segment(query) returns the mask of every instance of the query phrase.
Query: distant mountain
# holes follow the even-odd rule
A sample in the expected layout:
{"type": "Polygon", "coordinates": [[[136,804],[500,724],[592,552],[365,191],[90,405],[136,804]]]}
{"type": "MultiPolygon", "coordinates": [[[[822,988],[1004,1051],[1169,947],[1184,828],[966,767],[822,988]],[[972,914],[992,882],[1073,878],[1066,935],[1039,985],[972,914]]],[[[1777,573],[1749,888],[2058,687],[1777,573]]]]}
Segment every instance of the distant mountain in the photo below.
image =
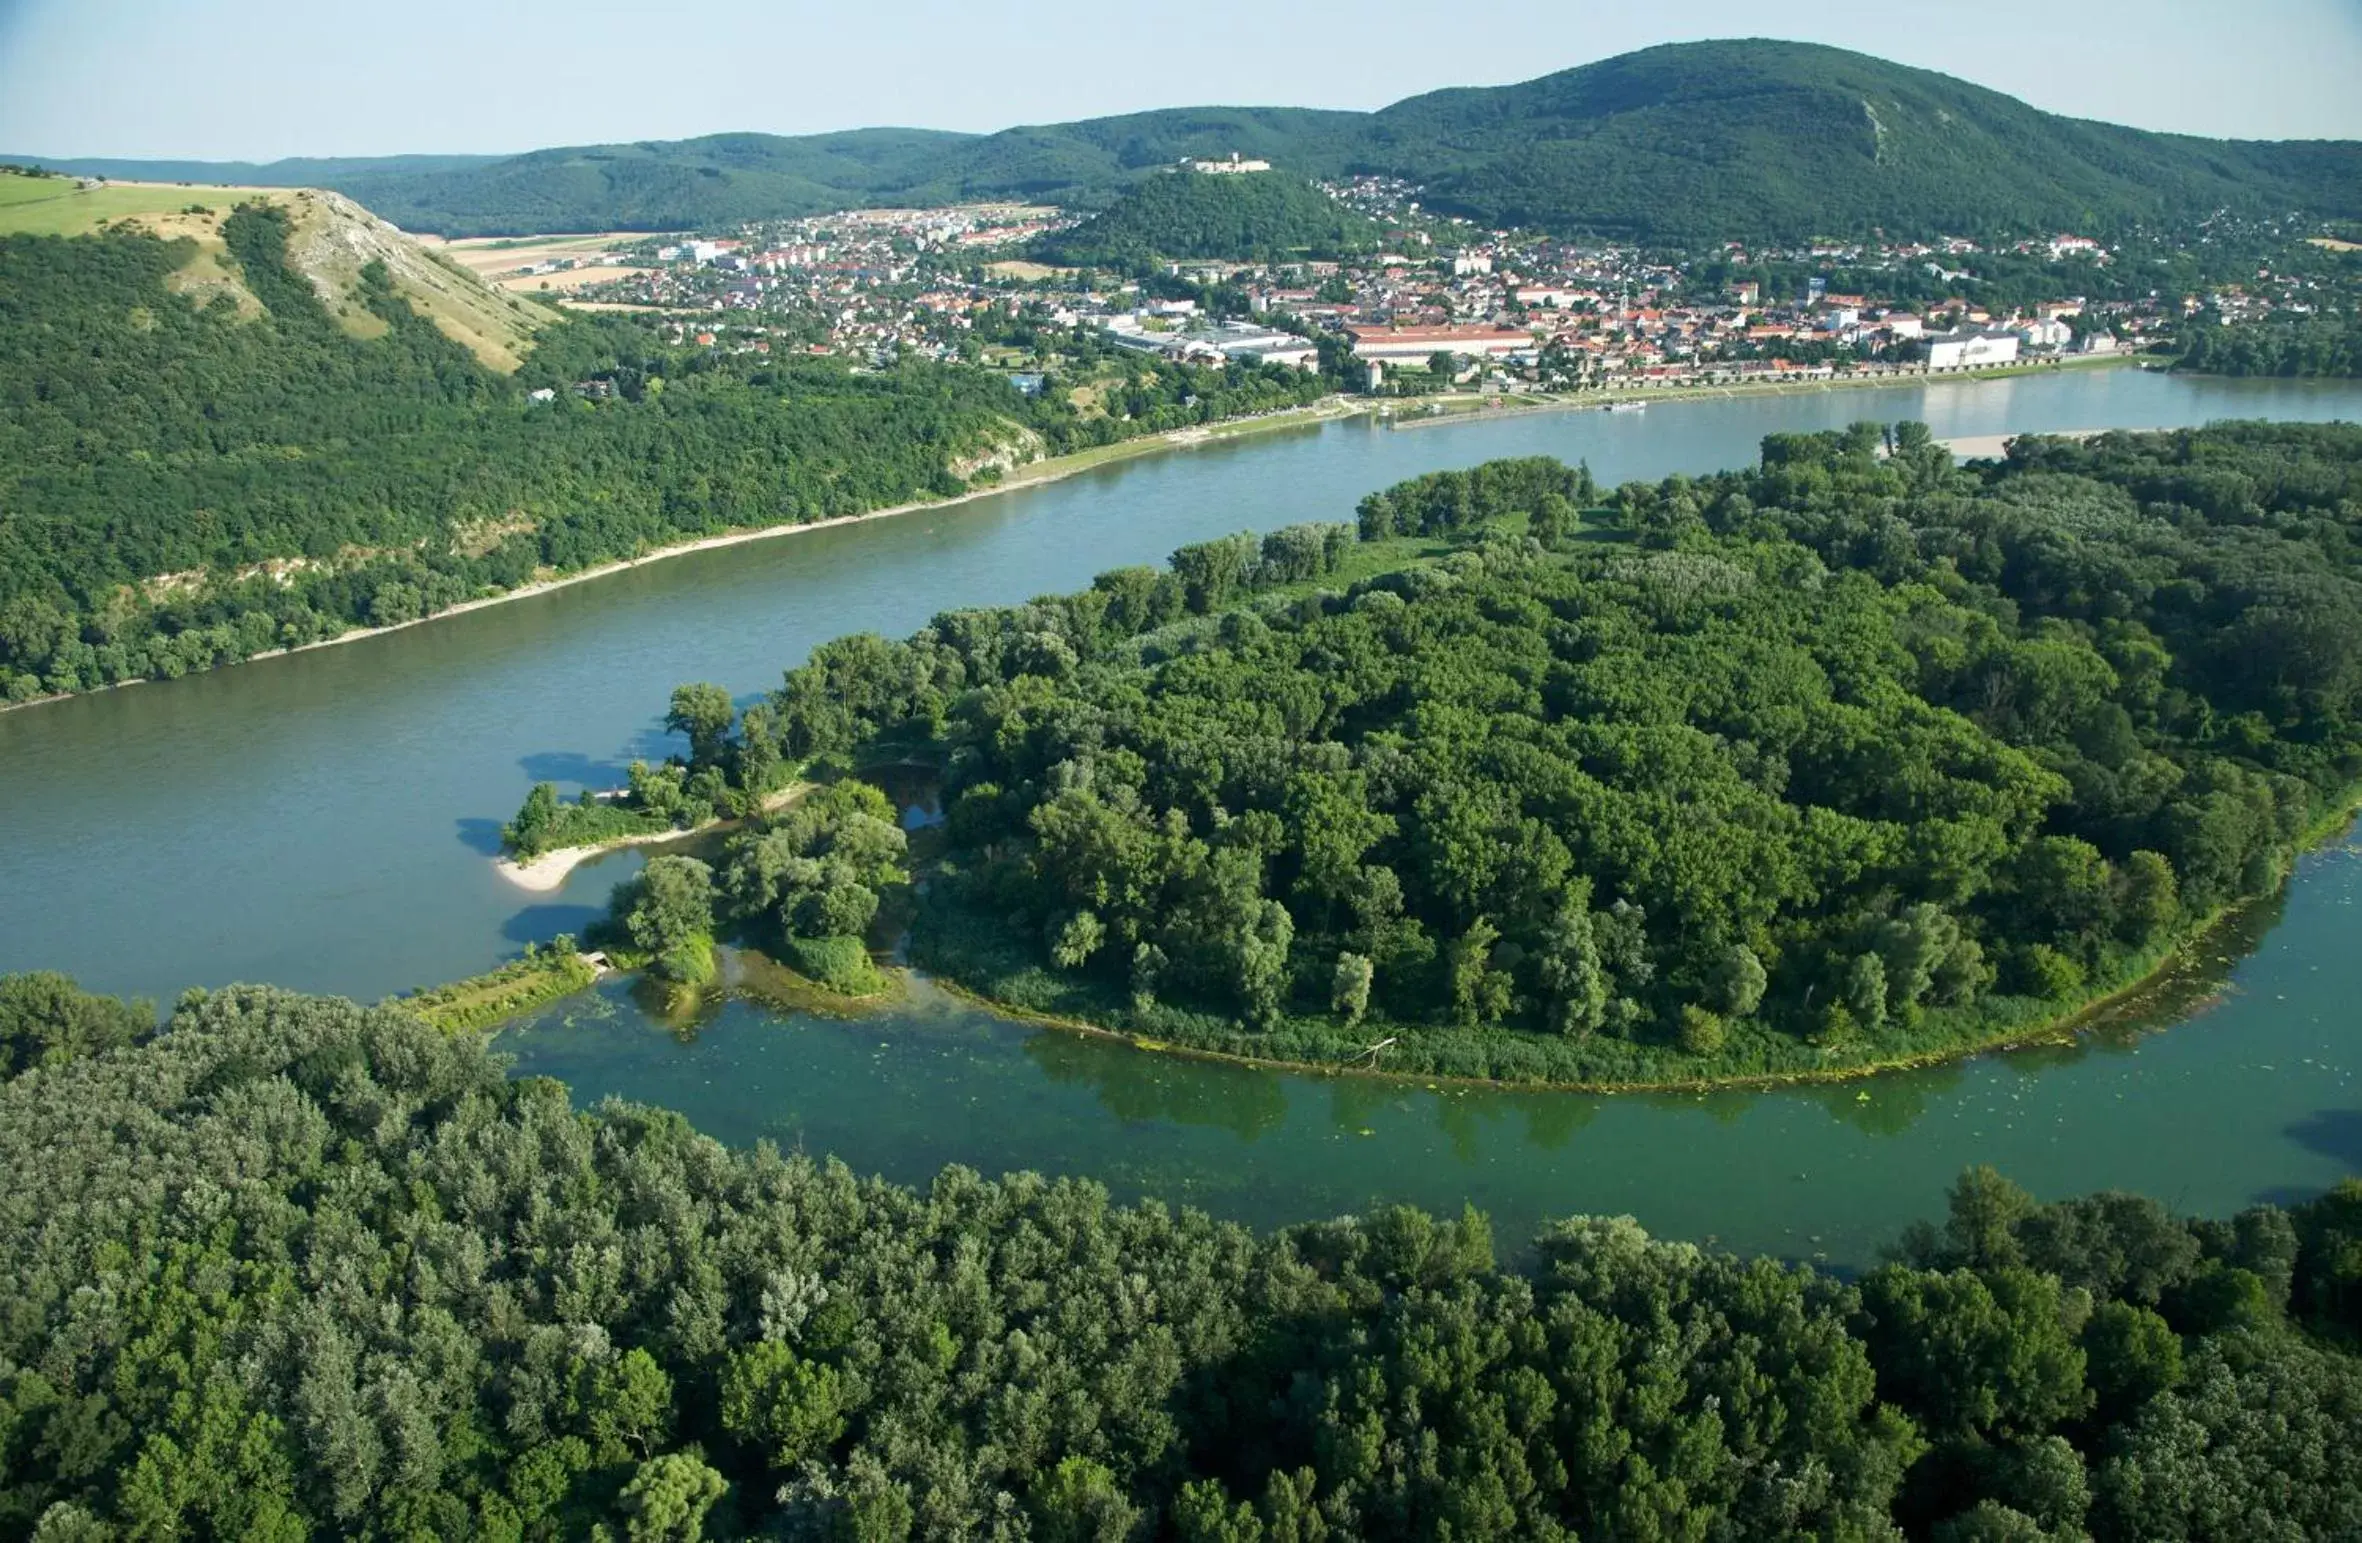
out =
{"type": "MultiPolygon", "coordinates": [[[[796,138],[736,133],[685,141],[551,150],[471,164],[422,166],[419,156],[305,172],[302,180],[347,192],[407,228],[453,234],[705,227],[842,208],[1006,197],[1096,209],[1177,159],[1240,152],[1304,177],[1384,172],[1426,185],[1428,206],[1491,224],[1528,224],[1555,232],[1665,241],[1868,232],[1977,234],[2055,228],[2095,231],[2224,208],[2362,218],[2362,143],[2217,141],[2060,117],[1954,78],[1820,45],[1750,40],[1665,45],[1510,86],[1436,91],[1369,114],[1284,108],[1186,108],[975,135],[884,128],[796,138]]],[[[238,180],[229,167],[184,165],[191,178],[238,180]]],[[[95,169],[106,163],[50,162],[65,169],[95,169]]]]}
{"type": "Polygon", "coordinates": [[[1107,266],[1126,265],[1154,258],[1332,257],[1349,252],[1375,250],[1381,232],[1377,224],[1298,177],[1279,170],[1210,174],[1181,170],[1146,178],[1113,205],[1076,227],[1038,240],[1035,253],[1050,262],[1107,266]]]}
{"type": "Polygon", "coordinates": [[[1850,234],[1875,228],[1916,233],[2098,228],[2225,207],[2351,214],[2362,208],[2362,145],[2219,141],[2160,134],[2044,113],[2009,96],[1947,76],[1829,47],[1759,40],[1662,46],[1504,88],[1438,91],[1377,112],[1356,153],[1427,184],[1429,206],[1487,222],[1653,238],[1850,234]]]}
{"type": "Polygon", "coordinates": [[[37,164],[79,176],[138,181],[181,182],[257,187],[321,187],[341,178],[402,172],[442,173],[468,170],[509,159],[501,155],[418,154],[355,158],[290,158],[266,163],[120,158],[59,158],[27,156],[0,157],[9,164],[37,164]]]}

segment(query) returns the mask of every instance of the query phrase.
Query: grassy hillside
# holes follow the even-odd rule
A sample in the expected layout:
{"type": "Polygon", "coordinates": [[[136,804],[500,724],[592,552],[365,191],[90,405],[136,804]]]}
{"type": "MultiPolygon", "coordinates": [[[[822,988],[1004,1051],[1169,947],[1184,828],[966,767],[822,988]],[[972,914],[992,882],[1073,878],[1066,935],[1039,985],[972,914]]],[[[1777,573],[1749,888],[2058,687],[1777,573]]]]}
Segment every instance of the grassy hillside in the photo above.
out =
{"type": "Polygon", "coordinates": [[[323,190],[143,183],[83,187],[73,178],[0,174],[0,236],[87,236],[106,228],[185,244],[182,263],[165,278],[165,288],[202,304],[221,296],[249,320],[265,310],[226,251],[223,226],[235,207],[248,203],[281,209],[289,218],[287,258],[349,335],[365,339],[384,335],[387,323],[354,297],[361,271],[372,263],[383,264],[391,291],[495,371],[516,369],[535,331],[554,317],[538,305],[498,292],[458,266],[436,256],[344,195],[323,190]]]}
{"type": "MultiPolygon", "coordinates": [[[[1654,239],[1855,232],[2096,229],[2223,208],[2362,217],[2362,144],[2207,141],[2064,118],[1950,77],[1818,45],[1751,40],[1665,45],[1512,86],[1438,91],[1369,114],[1286,108],[1185,107],[977,136],[882,128],[797,138],[737,133],[678,142],[575,147],[455,166],[430,157],[308,165],[307,179],[346,191],[405,227],[456,235],[558,230],[671,229],[852,207],[1014,197],[1096,208],[1178,158],[1241,152],[1317,177],[1355,171],[1395,173],[1429,185],[1431,204],[1485,221],[1654,239]]],[[[239,168],[239,180],[282,181],[279,168],[239,168]]],[[[183,174],[233,176],[177,162],[183,174]]]]}
{"type": "Polygon", "coordinates": [[[0,234],[80,235],[118,219],[175,216],[193,203],[224,207],[244,199],[277,197],[275,191],[255,186],[122,184],[85,186],[78,178],[30,176],[0,172],[0,234]]]}
{"type": "Polygon", "coordinates": [[[1267,172],[1211,175],[1185,171],[1150,177],[1108,209],[1075,228],[1048,236],[1038,243],[1036,255],[1056,264],[1122,265],[1154,258],[1243,258],[1270,255],[1334,256],[1342,252],[1374,250],[1380,233],[1375,223],[1332,199],[1298,177],[1276,170],[1267,172]]]}

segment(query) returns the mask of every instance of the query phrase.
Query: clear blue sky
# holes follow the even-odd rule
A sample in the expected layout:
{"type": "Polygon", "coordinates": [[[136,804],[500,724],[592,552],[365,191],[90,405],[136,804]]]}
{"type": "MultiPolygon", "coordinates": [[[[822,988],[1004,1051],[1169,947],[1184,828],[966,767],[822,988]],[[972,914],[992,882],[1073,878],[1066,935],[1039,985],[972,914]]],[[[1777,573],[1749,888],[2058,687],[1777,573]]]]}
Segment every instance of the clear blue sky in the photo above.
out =
{"type": "Polygon", "coordinates": [[[1828,42],[1959,75],[2057,111],[2153,128],[2223,136],[2362,138],[2362,0],[1694,0],[1651,6],[1590,0],[1365,0],[1309,6],[1278,0],[1204,0],[1176,7],[1087,6],[1029,0],[713,0],[663,7],[574,0],[0,0],[0,153],[225,159],[431,151],[497,152],[590,141],[682,137],[727,129],[798,133],[881,123],[978,130],[1164,106],[1241,103],[1370,108],[1437,86],[1515,81],[1666,40],[1770,34],[1828,42]]]}

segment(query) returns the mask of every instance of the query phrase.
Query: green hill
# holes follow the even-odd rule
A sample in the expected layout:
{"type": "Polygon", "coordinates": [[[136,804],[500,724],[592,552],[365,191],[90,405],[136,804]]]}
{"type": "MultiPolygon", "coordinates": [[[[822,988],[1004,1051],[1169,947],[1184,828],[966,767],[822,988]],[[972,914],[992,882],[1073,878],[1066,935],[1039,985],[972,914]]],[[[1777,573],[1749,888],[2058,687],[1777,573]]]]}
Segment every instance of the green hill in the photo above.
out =
{"type": "Polygon", "coordinates": [[[1066,389],[1024,398],[997,372],[925,361],[856,372],[841,361],[673,345],[632,317],[559,316],[485,288],[337,193],[256,188],[107,185],[0,173],[0,703],[186,672],[366,626],[402,623],[527,582],[731,529],[805,522],[953,493],[1021,461],[1301,403],[1327,389],[1320,378],[1278,368],[1243,373],[1132,359],[1125,417],[1091,412],[1066,389]]]}
{"type": "Polygon", "coordinates": [[[1762,40],[1669,44],[1509,86],[1438,91],[1369,114],[1289,108],[1182,108],[974,135],[888,128],[799,137],[751,134],[548,150],[481,162],[421,157],[266,167],[50,161],[59,168],[120,176],[119,166],[246,182],[302,181],[345,191],[406,228],[452,234],[705,227],[848,207],[1014,198],[1098,208],[1180,158],[1235,153],[1272,160],[1311,178],[1370,171],[1425,183],[1431,206],[1490,223],[1659,240],[1861,232],[1968,233],[2065,227],[2098,230],[2225,209],[2362,218],[2362,143],[2211,141],[2061,117],[1945,75],[1824,46],[1762,40]]]}
{"type": "Polygon", "coordinates": [[[182,673],[364,625],[403,622],[528,580],[738,525],[793,523],[960,489],[956,465],[1038,444],[1019,420],[1030,407],[996,377],[932,366],[858,377],[825,360],[737,370],[694,349],[668,353],[650,333],[613,319],[549,319],[507,373],[478,359],[389,257],[371,257],[337,287],[332,268],[309,263],[305,208],[292,197],[240,204],[199,233],[116,229],[90,236],[0,234],[0,700],[182,673]],[[616,382],[617,399],[591,403],[569,389],[588,375],[616,382]]]}
{"type": "Polygon", "coordinates": [[[1666,45],[1505,88],[1435,92],[1379,111],[1359,147],[1363,158],[1426,183],[1431,207],[1488,221],[1648,238],[1712,238],[1736,233],[1792,237],[1882,229],[1915,232],[2102,228],[2219,208],[2352,210],[2362,199],[2362,145],[2281,145],[2164,135],[2044,113],[2005,95],[1946,76],[1828,47],[1757,40],[1666,45]]]}
{"type": "Polygon", "coordinates": [[[149,182],[85,186],[68,177],[36,177],[0,172],[0,236],[90,236],[106,230],[123,237],[142,235],[175,244],[182,262],[165,277],[164,289],[200,304],[224,298],[245,318],[259,317],[267,308],[228,251],[225,228],[241,205],[269,206],[287,217],[286,261],[311,286],[345,333],[364,339],[384,335],[388,323],[354,296],[363,268],[380,265],[390,292],[495,371],[514,371],[533,337],[555,314],[527,300],[499,292],[341,194],[316,189],[149,182]]]}
{"type": "Polygon", "coordinates": [[[427,171],[356,175],[350,185],[354,194],[400,225],[456,235],[595,229],[667,230],[722,227],[753,219],[822,212],[863,204],[899,202],[894,191],[930,174],[968,136],[889,128],[790,139],[756,134],[722,134],[686,141],[541,150],[458,173],[427,171]]]}
{"type": "Polygon", "coordinates": [[[1281,171],[1209,175],[1185,170],[1148,178],[1109,208],[1076,227],[1041,239],[1035,250],[1044,260],[1070,264],[1125,265],[1153,258],[1239,258],[1286,255],[1325,257],[1377,247],[1379,226],[1300,179],[1281,171]]]}

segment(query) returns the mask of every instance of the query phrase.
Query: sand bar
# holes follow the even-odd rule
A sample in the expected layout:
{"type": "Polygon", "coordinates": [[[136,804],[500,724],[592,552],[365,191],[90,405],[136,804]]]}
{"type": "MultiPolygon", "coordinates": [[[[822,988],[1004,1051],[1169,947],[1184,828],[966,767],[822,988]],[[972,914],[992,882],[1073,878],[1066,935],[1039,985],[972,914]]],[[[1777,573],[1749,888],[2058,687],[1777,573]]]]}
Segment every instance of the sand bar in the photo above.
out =
{"type": "MultiPolygon", "coordinates": [[[[604,853],[630,847],[665,844],[726,830],[743,822],[736,820],[718,820],[686,830],[677,829],[619,837],[605,842],[554,849],[522,863],[507,854],[496,858],[493,866],[499,876],[522,889],[543,893],[559,889],[576,866],[604,853]]],[[[817,784],[798,780],[765,796],[762,807],[766,815],[795,803],[817,784]]]]}

